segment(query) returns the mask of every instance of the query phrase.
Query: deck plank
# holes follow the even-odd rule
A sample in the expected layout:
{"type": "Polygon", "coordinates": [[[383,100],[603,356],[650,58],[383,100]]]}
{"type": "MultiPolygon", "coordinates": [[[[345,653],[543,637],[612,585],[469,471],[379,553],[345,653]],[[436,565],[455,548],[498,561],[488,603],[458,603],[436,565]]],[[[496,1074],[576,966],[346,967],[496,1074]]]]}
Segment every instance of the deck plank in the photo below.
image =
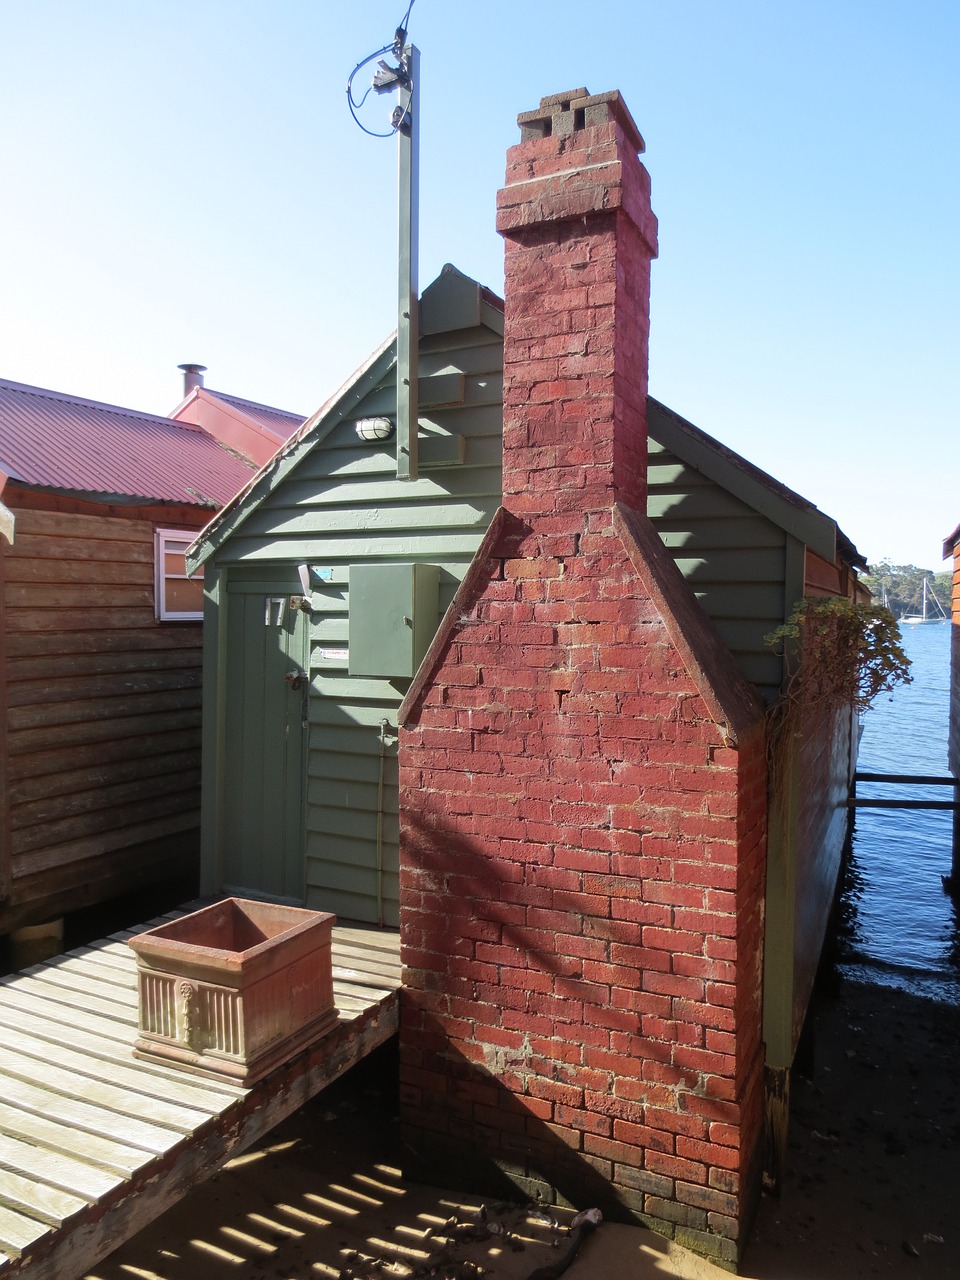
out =
{"type": "MultiPolygon", "coordinates": [[[[115,989],[117,994],[123,998],[129,998],[131,992],[135,1003],[137,986],[135,975],[120,964],[108,964],[87,955],[74,955],[64,959],[57,967],[61,973],[69,973],[89,980],[108,989],[115,989]]],[[[50,968],[48,961],[42,968],[50,968]]]]}
{"type": "Polygon", "coordinates": [[[152,1121],[170,1130],[190,1134],[209,1117],[195,1108],[184,1107],[157,1095],[148,1098],[114,1081],[103,1079],[103,1073],[65,1069],[62,1056],[54,1063],[36,1054],[37,1044],[26,1043],[27,1039],[8,1033],[0,1050],[0,1098],[5,1098],[4,1079],[27,1084],[33,1082],[67,1100],[81,1089],[85,1097],[99,1108],[117,1113],[121,1117],[135,1118],[147,1113],[152,1121]],[[85,1083],[78,1085],[78,1074],[85,1076],[85,1083]]]}
{"type": "Polygon", "coordinates": [[[392,994],[391,988],[369,984],[359,984],[340,980],[335,983],[334,992],[335,998],[339,1000],[340,996],[349,996],[367,1001],[372,998],[385,998],[392,994]]]}
{"type": "Polygon", "coordinates": [[[53,1028],[89,1028],[102,1042],[113,1042],[128,1049],[135,1037],[135,1026],[131,1019],[118,1020],[112,1017],[104,1017],[89,1009],[80,1009],[76,1002],[63,1002],[50,999],[45,988],[36,989],[25,984],[17,987],[0,987],[0,1011],[13,1010],[33,1016],[34,1022],[48,1032],[53,1028]]]}
{"type": "MultiPolygon", "coordinates": [[[[230,1094],[200,1089],[173,1068],[160,1069],[160,1073],[141,1069],[140,1064],[132,1065],[128,1045],[114,1055],[103,1056],[96,1038],[75,1030],[68,1032],[59,1043],[55,1035],[51,1039],[43,1038],[28,1016],[11,1017],[11,1011],[0,1009],[0,1039],[5,1047],[0,1052],[0,1060],[8,1074],[22,1075],[33,1070],[33,1060],[49,1061],[53,1052],[58,1066],[69,1072],[119,1086],[139,1095],[138,1106],[157,1117],[156,1103],[165,1101],[207,1116],[216,1114],[241,1091],[235,1090],[230,1094]]],[[[199,1115],[194,1114],[193,1127],[202,1122],[199,1115]]]]}
{"type": "Polygon", "coordinates": [[[65,1192],[9,1170],[0,1168],[0,1203],[53,1226],[59,1226],[72,1215],[86,1208],[89,1202],[82,1197],[65,1192]]]}
{"type": "MultiPolygon", "coordinates": [[[[59,1005],[75,1009],[81,1002],[84,1010],[101,1015],[129,1027],[136,1023],[136,1012],[129,1007],[91,994],[85,994],[82,986],[78,988],[49,981],[45,976],[24,975],[18,989],[36,997],[38,1001],[46,1002],[50,1005],[59,1005]]],[[[0,985],[0,997],[3,989],[0,985]]]]}
{"type": "Polygon", "coordinates": [[[64,1153],[51,1151],[0,1131],[0,1161],[4,1166],[36,1180],[39,1185],[60,1189],[82,1197],[92,1205],[119,1187],[124,1181],[123,1175],[74,1158],[64,1153]]]}
{"type": "Polygon", "coordinates": [[[62,998],[75,1000],[81,996],[85,1005],[91,997],[103,1003],[114,1003],[121,1011],[126,1011],[135,1021],[137,1004],[136,993],[100,979],[95,975],[75,970],[70,960],[57,965],[49,964],[35,967],[28,971],[29,977],[38,982],[63,993],[62,998]]]}
{"type": "Polygon", "coordinates": [[[399,942],[397,933],[374,926],[354,925],[342,923],[335,926],[335,936],[344,944],[359,945],[395,958],[399,953],[399,942]]]}
{"type": "Polygon", "coordinates": [[[4,1102],[0,1102],[0,1133],[122,1176],[128,1177],[145,1164],[155,1153],[128,1145],[109,1137],[74,1128],[69,1125],[36,1115],[4,1102]]]}
{"type": "Polygon", "coordinates": [[[0,1204],[0,1241],[3,1249],[14,1256],[21,1254],[23,1250],[36,1243],[51,1232],[50,1225],[25,1216],[0,1204]]]}
{"type": "Polygon", "coordinates": [[[333,964],[334,974],[341,972],[345,974],[375,978],[381,980],[385,985],[395,988],[399,986],[399,977],[396,966],[385,962],[377,962],[344,950],[340,950],[333,955],[333,964]]]}

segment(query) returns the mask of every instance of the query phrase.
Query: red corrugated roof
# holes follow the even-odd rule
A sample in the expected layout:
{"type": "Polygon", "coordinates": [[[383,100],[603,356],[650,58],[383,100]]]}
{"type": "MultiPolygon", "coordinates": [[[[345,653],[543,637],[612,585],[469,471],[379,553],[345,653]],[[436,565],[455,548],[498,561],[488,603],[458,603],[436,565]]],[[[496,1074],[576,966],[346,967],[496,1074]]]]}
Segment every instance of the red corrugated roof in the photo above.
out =
{"type": "Polygon", "coordinates": [[[0,467],[10,478],[30,486],[98,496],[221,507],[249,481],[255,468],[198,429],[163,417],[0,379],[0,467]]]}
{"type": "Polygon", "coordinates": [[[236,408],[275,435],[286,440],[303,424],[306,415],[292,413],[247,400],[208,388],[204,388],[208,395],[216,398],[236,408]]]}

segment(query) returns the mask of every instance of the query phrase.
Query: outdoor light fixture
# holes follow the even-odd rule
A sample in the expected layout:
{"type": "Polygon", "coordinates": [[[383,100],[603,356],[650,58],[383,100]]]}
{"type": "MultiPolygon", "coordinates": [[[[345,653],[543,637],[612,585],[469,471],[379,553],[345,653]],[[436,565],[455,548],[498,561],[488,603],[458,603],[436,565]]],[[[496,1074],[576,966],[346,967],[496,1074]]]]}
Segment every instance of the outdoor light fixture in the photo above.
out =
{"type": "Polygon", "coordinates": [[[390,439],[394,433],[395,425],[392,419],[384,416],[359,419],[354,424],[354,428],[359,439],[365,442],[378,442],[390,439]]]}

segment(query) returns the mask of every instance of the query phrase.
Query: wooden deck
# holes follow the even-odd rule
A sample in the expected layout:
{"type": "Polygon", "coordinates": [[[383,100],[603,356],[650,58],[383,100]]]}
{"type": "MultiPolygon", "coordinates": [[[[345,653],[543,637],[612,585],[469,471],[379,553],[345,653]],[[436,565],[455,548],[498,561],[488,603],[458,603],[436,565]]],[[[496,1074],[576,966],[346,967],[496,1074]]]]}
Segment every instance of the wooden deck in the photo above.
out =
{"type": "Polygon", "coordinates": [[[73,1280],[88,1269],[388,1038],[398,1029],[400,973],[398,935],[373,928],[337,925],[333,934],[333,976],[340,1025],[322,1041],[247,1090],[133,1058],[137,1022],[136,959],[121,933],[0,981],[0,1279],[73,1280]]]}

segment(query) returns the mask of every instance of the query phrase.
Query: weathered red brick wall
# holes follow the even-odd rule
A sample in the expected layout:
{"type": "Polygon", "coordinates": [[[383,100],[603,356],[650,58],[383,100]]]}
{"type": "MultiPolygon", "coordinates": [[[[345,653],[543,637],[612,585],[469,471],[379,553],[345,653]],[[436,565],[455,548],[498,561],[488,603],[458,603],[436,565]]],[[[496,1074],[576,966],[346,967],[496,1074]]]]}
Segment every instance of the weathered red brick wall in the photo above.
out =
{"type": "Polygon", "coordinates": [[[729,1264],[737,1259],[757,1185],[762,1106],[760,1016],[766,787],[760,710],[644,515],[647,292],[655,229],[637,131],[615,94],[582,105],[547,99],[534,125],[545,130],[512,150],[498,220],[507,244],[504,421],[504,504],[400,713],[401,935],[405,974],[401,1035],[403,1097],[408,1136],[427,1169],[479,1177],[494,1166],[520,1184],[646,1221],[729,1264]]]}
{"type": "Polygon", "coordinates": [[[406,981],[401,1036],[405,1116],[416,1146],[449,1169],[481,1151],[521,1182],[541,1180],[581,1206],[600,1202],[607,1212],[633,1211],[708,1253],[732,1262],[755,1188],[761,1117],[760,974],[766,770],[759,736],[729,749],[608,528],[584,529],[580,556],[561,577],[558,559],[546,574],[529,576],[539,557],[528,539],[495,547],[488,586],[449,641],[442,664],[401,744],[401,920],[406,981]]]}

